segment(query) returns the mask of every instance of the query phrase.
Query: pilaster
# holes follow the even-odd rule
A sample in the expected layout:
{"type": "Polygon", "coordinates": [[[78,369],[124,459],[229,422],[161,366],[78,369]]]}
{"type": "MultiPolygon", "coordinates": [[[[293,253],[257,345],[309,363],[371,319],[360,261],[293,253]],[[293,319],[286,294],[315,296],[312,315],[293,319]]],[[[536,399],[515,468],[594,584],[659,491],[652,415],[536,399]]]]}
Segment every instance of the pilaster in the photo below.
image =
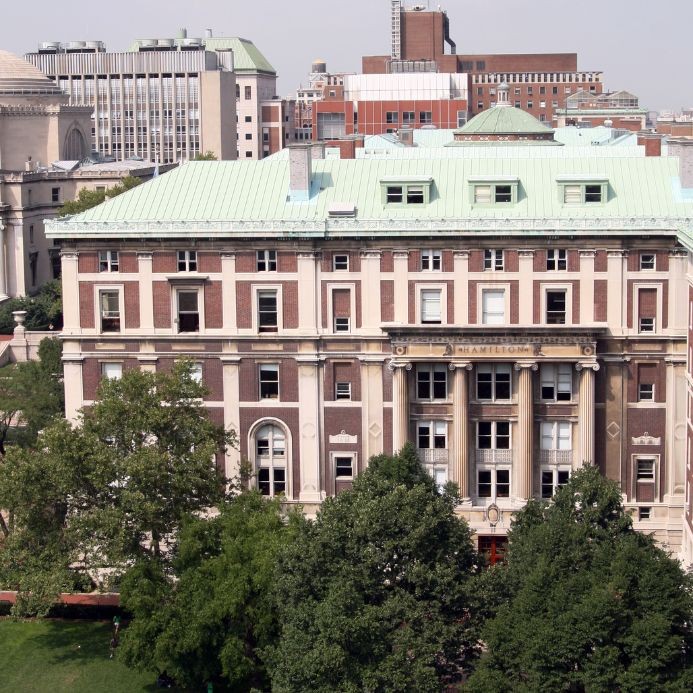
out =
{"type": "Polygon", "coordinates": [[[233,334],[237,331],[236,310],[236,254],[233,252],[221,252],[221,259],[222,283],[222,291],[223,299],[222,312],[223,327],[226,332],[233,334]]]}
{"type": "Polygon", "coordinates": [[[517,497],[522,500],[529,500],[533,495],[534,417],[533,406],[533,373],[538,370],[538,364],[531,362],[517,362],[514,369],[519,372],[518,397],[518,437],[514,467],[515,485],[515,492],[517,497]]]}
{"type": "Polygon", "coordinates": [[[395,454],[402,449],[407,442],[409,437],[409,407],[408,376],[413,367],[411,363],[397,362],[391,361],[388,367],[393,373],[393,451],[395,454]]]}
{"type": "Polygon", "coordinates": [[[409,251],[405,250],[396,250],[393,252],[394,272],[394,322],[404,324],[408,324],[408,305],[409,301],[408,282],[408,263],[409,251]]]}
{"type": "Polygon", "coordinates": [[[580,375],[578,411],[578,467],[595,464],[595,374],[601,367],[595,362],[582,362],[575,365],[580,375]]]}
{"type": "Polygon", "coordinates": [[[320,461],[321,457],[320,415],[321,405],[319,382],[319,359],[314,356],[298,356],[298,391],[298,400],[301,404],[299,411],[299,434],[300,478],[299,501],[309,503],[322,502],[320,461]]]}
{"type": "Polygon", "coordinates": [[[153,288],[153,268],[152,252],[137,252],[140,316],[140,327],[149,333],[153,332],[154,325],[153,288]]]}
{"type": "Polygon", "coordinates": [[[452,480],[458,484],[460,498],[467,502],[470,498],[469,419],[469,371],[473,368],[469,362],[452,362],[448,368],[454,373],[453,394],[453,453],[452,480]]]}

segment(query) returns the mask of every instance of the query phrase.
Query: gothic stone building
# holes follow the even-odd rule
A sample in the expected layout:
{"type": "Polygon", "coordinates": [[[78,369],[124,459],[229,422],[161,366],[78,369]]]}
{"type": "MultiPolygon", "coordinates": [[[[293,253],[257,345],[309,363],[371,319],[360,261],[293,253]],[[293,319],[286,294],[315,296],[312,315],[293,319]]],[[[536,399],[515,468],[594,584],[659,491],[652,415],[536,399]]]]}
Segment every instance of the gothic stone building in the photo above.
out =
{"type": "Polygon", "coordinates": [[[600,148],[567,148],[558,156],[509,156],[485,142],[484,155],[437,158],[435,154],[411,159],[312,160],[310,145],[296,145],[287,158],[260,162],[193,162],[79,216],[49,223],[49,237],[61,244],[65,311],[64,354],[68,417],[94,400],[100,379],[134,368],[165,370],[184,354],[192,357],[209,392],[206,402],[213,419],[239,432],[240,448],[219,461],[231,477],[244,457],[254,464],[259,489],[314,510],[324,498],[348,487],[374,454],[396,452],[407,440],[414,443],[421,461],[439,483],[456,481],[464,499],[458,509],[476,531],[481,549],[501,556],[512,515],[529,497],[548,498],[580,466],[592,463],[620,484],[637,528],[653,533],[674,552],[691,551],[690,528],[685,524],[687,419],[688,252],[681,243],[681,230],[690,222],[693,200],[681,191],[677,158],[647,157],[637,147],[620,157],[599,155],[600,148]]]}

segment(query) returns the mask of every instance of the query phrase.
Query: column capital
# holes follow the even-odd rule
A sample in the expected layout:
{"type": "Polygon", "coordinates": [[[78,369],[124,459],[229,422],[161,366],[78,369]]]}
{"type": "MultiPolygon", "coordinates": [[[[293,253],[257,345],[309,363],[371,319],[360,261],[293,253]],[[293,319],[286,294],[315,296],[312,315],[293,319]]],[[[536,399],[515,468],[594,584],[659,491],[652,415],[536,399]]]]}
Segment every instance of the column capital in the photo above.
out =
{"type": "Polygon", "coordinates": [[[514,370],[519,371],[530,369],[534,372],[538,371],[539,367],[536,362],[518,362],[514,364],[514,370]]]}
{"type": "Polygon", "coordinates": [[[594,258],[596,254],[596,250],[594,249],[579,249],[579,256],[582,258],[594,258]]]}
{"type": "Polygon", "coordinates": [[[448,367],[450,371],[462,370],[471,371],[473,367],[473,363],[466,361],[454,361],[449,363],[448,367]]]}
{"type": "Polygon", "coordinates": [[[79,256],[79,252],[72,250],[60,250],[60,258],[67,260],[77,260],[79,256]]]}
{"type": "Polygon", "coordinates": [[[607,249],[607,258],[623,258],[628,256],[628,250],[622,249],[607,249]]]}
{"type": "Polygon", "coordinates": [[[600,371],[600,365],[596,362],[589,361],[591,362],[579,362],[575,364],[575,367],[578,372],[585,370],[591,370],[595,372],[600,371]]]}
{"type": "Polygon", "coordinates": [[[151,261],[153,257],[153,252],[151,251],[138,251],[137,254],[137,260],[140,261],[140,260],[147,261],[151,261]]]}
{"type": "Polygon", "coordinates": [[[518,256],[520,257],[524,257],[533,258],[535,254],[536,251],[533,249],[527,249],[523,248],[518,250],[518,256]]]}
{"type": "Polygon", "coordinates": [[[398,369],[404,369],[407,371],[411,371],[413,368],[413,364],[410,362],[404,362],[391,360],[388,364],[388,370],[393,372],[398,369]]]}
{"type": "Polygon", "coordinates": [[[406,250],[399,249],[393,251],[393,258],[396,259],[408,259],[410,251],[406,250]]]}
{"type": "Polygon", "coordinates": [[[320,257],[320,253],[316,251],[300,251],[296,254],[298,259],[310,260],[314,260],[320,257]]]}
{"type": "Polygon", "coordinates": [[[464,259],[468,259],[470,254],[469,250],[455,250],[453,253],[453,257],[456,258],[464,259]]]}
{"type": "Polygon", "coordinates": [[[380,259],[382,255],[382,251],[378,250],[364,250],[366,251],[361,251],[360,256],[363,259],[380,259]]]}
{"type": "Polygon", "coordinates": [[[224,251],[220,253],[220,255],[221,259],[234,260],[236,257],[236,252],[234,251],[224,251]]]}

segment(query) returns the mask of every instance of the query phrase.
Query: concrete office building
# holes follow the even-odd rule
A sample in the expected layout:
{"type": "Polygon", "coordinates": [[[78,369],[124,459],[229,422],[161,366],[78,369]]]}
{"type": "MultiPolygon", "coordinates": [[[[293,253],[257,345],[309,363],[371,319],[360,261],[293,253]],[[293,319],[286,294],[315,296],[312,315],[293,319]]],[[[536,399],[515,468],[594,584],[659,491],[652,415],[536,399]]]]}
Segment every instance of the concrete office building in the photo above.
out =
{"type": "MultiPolygon", "coordinates": [[[[67,416],[94,400],[100,378],[131,368],[166,369],[183,354],[192,356],[210,393],[205,401],[214,420],[238,430],[241,447],[217,462],[232,476],[244,456],[255,466],[257,486],[267,495],[282,495],[312,511],[326,497],[348,487],[373,454],[393,452],[412,440],[422,463],[438,482],[457,481],[463,500],[458,509],[476,532],[480,548],[495,560],[502,556],[513,513],[532,497],[547,498],[581,465],[594,463],[620,484],[637,528],[652,533],[674,553],[690,560],[693,545],[686,539],[686,438],[688,303],[689,252],[681,241],[692,230],[693,199],[675,158],[645,156],[646,147],[581,147],[483,140],[483,126],[469,122],[479,141],[445,149],[465,156],[438,156],[435,148],[403,148],[398,156],[349,160],[322,159],[321,146],[295,145],[286,156],[242,164],[194,163],[75,218],[50,224],[49,237],[61,245],[66,302],[64,345],[67,416]],[[119,258],[116,268],[100,262],[107,251],[119,258]]],[[[528,131],[527,115],[517,121],[522,135],[528,131]]]]}

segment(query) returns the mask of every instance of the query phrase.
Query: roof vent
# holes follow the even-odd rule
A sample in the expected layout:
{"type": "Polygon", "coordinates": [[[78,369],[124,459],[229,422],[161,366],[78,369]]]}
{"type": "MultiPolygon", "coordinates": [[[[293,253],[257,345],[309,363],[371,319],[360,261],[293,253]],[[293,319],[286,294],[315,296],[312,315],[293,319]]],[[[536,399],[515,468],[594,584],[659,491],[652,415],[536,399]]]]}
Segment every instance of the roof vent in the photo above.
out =
{"type": "Polygon", "coordinates": [[[334,202],[328,206],[328,216],[331,218],[352,218],[356,217],[357,209],[353,203],[342,203],[334,202]]]}

